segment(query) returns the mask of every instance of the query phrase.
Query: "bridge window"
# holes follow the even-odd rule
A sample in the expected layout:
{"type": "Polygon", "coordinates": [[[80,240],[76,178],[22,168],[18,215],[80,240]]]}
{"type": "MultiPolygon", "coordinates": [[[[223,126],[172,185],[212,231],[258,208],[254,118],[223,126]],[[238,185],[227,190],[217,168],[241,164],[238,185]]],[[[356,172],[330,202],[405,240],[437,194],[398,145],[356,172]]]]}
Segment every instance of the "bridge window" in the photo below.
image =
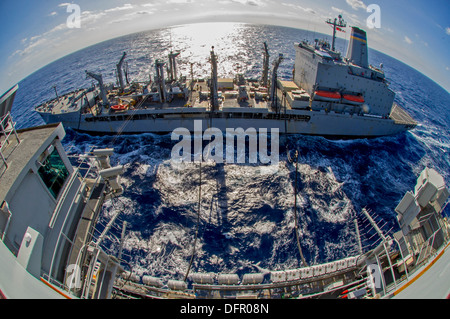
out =
{"type": "Polygon", "coordinates": [[[63,186],[69,175],[69,171],[67,169],[56,148],[55,148],[51,154],[46,158],[42,165],[38,170],[38,172],[45,185],[46,185],[49,191],[56,200],[63,186]]]}

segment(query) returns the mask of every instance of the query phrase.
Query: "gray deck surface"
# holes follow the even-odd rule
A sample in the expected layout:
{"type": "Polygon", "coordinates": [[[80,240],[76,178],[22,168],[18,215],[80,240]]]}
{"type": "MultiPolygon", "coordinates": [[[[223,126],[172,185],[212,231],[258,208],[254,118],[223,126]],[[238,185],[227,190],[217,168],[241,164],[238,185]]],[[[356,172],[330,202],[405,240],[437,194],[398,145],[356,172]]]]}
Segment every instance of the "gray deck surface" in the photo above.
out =
{"type": "MultiPolygon", "coordinates": [[[[424,273],[416,280],[406,288],[394,297],[394,299],[443,299],[448,297],[450,293],[450,246],[447,246],[447,248],[441,257],[424,273]]],[[[418,270],[417,274],[419,274],[421,270],[418,270]]]]}
{"type": "MultiPolygon", "coordinates": [[[[59,124],[54,124],[50,125],[46,125],[32,130],[18,131],[19,138],[22,142],[18,144],[15,136],[13,134],[9,139],[9,145],[4,150],[4,155],[7,161],[9,167],[6,170],[4,164],[0,159],[0,204],[2,203],[18,176],[27,165],[31,159],[42,146],[44,141],[46,141],[53,133],[59,124]]],[[[3,135],[0,139],[2,145],[5,141],[3,135]]]]}

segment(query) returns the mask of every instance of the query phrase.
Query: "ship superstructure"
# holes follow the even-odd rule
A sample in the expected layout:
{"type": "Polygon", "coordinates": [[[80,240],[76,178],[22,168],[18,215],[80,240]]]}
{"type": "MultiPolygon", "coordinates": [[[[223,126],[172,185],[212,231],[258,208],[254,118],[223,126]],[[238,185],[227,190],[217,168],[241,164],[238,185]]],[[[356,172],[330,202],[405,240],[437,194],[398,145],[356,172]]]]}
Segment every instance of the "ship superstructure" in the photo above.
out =
{"type": "MultiPolygon", "coordinates": [[[[227,128],[257,128],[278,129],[280,133],[318,135],[334,138],[338,137],[357,138],[390,135],[414,128],[417,124],[407,112],[393,102],[395,95],[389,88],[382,69],[368,65],[368,52],[366,32],[353,26],[347,54],[345,58],[325,41],[316,41],[312,45],[304,41],[295,44],[296,54],[293,79],[289,82],[278,79],[278,69],[283,60],[281,52],[273,62],[272,73],[269,69],[269,50],[266,42],[263,48],[263,72],[260,80],[249,80],[239,73],[233,78],[220,78],[218,71],[219,58],[212,47],[209,60],[211,67],[211,76],[207,79],[196,79],[191,65],[191,76],[178,76],[176,59],[182,52],[169,52],[168,57],[169,63],[157,58],[154,66],[155,76],[150,82],[125,84],[122,73],[125,52],[117,65],[118,86],[104,84],[101,75],[86,71],[87,75],[95,79],[98,84],[95,88],[67,94],[35,107],[46,123],[62,122],[66,126],[82,131],[100,134],[140,133],[144,132],[169,133],[181,127],[193,130],[195,120],[201,120],[204,127],[215,127],[223,131],[227,128]]],[[[340,17],[339,23],[334,23],[333,46],[335,39],[335,28],[343,25],[340,17]]]]}
{"type": "Polygon", "coordinates": [[[378,68],[368,64],[368,52],[366,32],[356,27],[352,27],[348,48],[346,56],[342,57],[340,53],[330,49],[328,42],[316,41],[313,45],[303,42],[296,44],[296,56],[294,82],[312,96],[311,108],[318,111],[323,110],[327,112],[350,113],[358,114],[362,113],[383,118],[389,118],[393,107],[395,93],[389,89],[382,67],[378,68]]]}

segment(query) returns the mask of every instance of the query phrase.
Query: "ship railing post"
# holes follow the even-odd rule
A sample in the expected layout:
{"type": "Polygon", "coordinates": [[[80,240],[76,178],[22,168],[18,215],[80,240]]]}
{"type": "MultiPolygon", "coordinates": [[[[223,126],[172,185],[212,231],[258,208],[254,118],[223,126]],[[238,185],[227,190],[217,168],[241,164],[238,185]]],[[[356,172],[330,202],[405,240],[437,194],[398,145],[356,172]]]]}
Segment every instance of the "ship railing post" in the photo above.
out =
{"type": "Polygon", "coordinates": [[[391,273],[394,283],[394,284],[395,289],[397,286],[395,277],[395,273],[394,273],[392,264],[388,250],[386,246],[387,241],[386,240],[383,242],[383,246],[386,254],[386,257],[388,261],[390,267],[391,273]]]}
{"type": "MultiPolygon", "coordinates": [[[[104,268],[103,269],[102,277],[101,281],[100,286],[97,291],[98,291],[97,295],[97,299],[100,299],[102,290],[105,277],[108,268],[110,257],[111,256],[107,255],[107,259],[104,266],[102,262],[101,265],[99,269],[99,273],[101,269],[102,264],[104,268]]],[[[95,295],[96,291],[94,291],[93,298],[95,295]]]]}
{"type": "Polygon", "coordinates": [[[398,245],[400,254],[403,264],[405,268],[405,272],[407,280],[408,282],[409,280],[409,276],[407,268],[407,265],[405,260],[403,254],[400,244],[397,240],[398,239],[393,238],[394,242],[398,245]]]}
{"type": "Polygon", "coordinates": [[[4,156],[3,155],[1,148],[0,151],[0,155],[5,165],[5,168],[8,169],[8,164],[4,156]]]}
{"type": "Polygon", "coordinates": [[[3,148],[3,146],[8,145],[9,145],[9,137],[13,134],[14,134],[17,140],[17,144],[20,144],[20,139],[15,128],[15,124],[12,119],[10,112],[9,112],[5,115],[4,115],[0,122],[0,133],[5,136],[5,140],[3,144],[1,145],[0,146],[0,155],[5,165],[6,169],[8,168],[8,164],[2,152],[3,148]]]}
{"type": "Polygon", "coordinates": [[[378,268],[380,270],[380,274],[381,284],[382,282],[383,295],[386,295],[386,284],[384,276],[383,271],[382,265],[379,259],[379,256],[377,255],[375,255],[378,268]]]}
{"type": "Polygon", "coordinates": [[[92,281],[93,278],[95,265],[97,261],[98,257],[100,253],[100,249],[94,246],[90,245],[89,244],[88,251],[90,246],[92,249],[91,253],[94,257],[94,255],[96,256],[91,259],[88,269],[87,274],[85,279],[81,296],[81,298],[88,299],[89,299],[89,292],[92,281]]]}
{"type": "MultiPolygon", "coordinates": [[[[80,249],[78,253],[77,258],[75,262],[75,266],[80,268],[74,268],[77,269],[81,269],[81,267],[79,267],[79,266],[81,255],[87,244],[85,243],[80,249]]],[[[68,290],[69,294],[71,292],[72,288],[72,286],[70,286],[68,290]]],[[[76,288],[75,286],[74,288],[76,288]]]]}
{"type": "Polygon", "coordinates": [[[356,231],[358,246],[358,250],[360,255],[362,255],[363,254],[361,241],[359,229],[358,222],[356,218],[355,217],[354,222],[356,231]]]}

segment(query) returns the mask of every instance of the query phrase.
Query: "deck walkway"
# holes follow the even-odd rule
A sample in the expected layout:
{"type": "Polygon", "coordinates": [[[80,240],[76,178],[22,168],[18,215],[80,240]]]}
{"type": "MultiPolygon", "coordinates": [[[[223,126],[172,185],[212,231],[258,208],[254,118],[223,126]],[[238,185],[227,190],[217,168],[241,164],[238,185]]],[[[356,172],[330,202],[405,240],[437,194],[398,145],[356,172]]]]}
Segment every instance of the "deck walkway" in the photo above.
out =
{"type": "Polygon", "coordinates": [[[396,124],[400,124],[407,125],[416,126],[418,123],[402,108],[396,104],[394,103],[393,107],[391,111],[390,118],[394,120],[396,124]]]}

